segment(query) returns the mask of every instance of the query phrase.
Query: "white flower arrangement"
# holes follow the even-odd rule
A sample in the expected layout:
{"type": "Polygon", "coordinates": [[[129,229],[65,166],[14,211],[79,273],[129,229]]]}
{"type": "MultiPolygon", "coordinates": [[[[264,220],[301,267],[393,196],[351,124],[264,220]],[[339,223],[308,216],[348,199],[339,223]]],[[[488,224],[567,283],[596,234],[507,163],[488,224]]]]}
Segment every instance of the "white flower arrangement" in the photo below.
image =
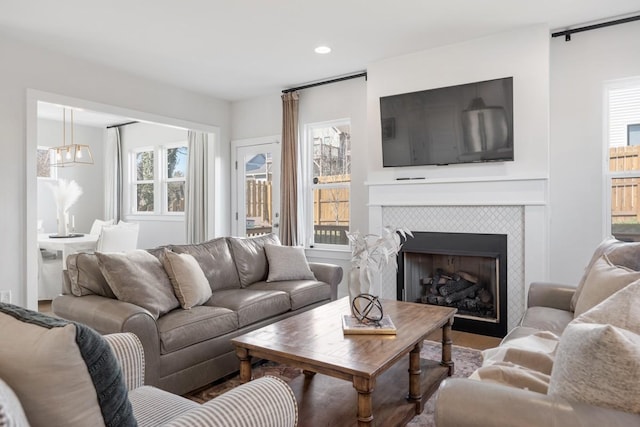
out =
{"type": "Polygon", "coordinates": [[[380,272],[385,265],[391,264],[397,271],[397,255],[408,236],[413,237],[411,231],[404,227],[398,227],[384,226],[382,236],[371,234],[363,234],[358,231],[351,233],[347,232],[347,236],[352,246],[352,266],[361,268],[370,269],[376,272],[380,272]]]}
{"type": "Polygon", "coordinates": [[[60,179],[54,184],[48,183],[53,193],[58,210],[65,212],[76,202],[83,193],[82,189],[74,180],[68,181],[64,179],[60,179]]]}

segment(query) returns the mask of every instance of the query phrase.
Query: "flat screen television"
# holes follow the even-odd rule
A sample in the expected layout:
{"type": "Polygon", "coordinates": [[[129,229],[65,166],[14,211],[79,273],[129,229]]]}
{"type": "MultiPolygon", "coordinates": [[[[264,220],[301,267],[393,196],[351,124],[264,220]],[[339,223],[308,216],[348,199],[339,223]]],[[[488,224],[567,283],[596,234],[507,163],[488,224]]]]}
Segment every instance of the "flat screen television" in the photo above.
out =
{"type": "Polygon", "coordinates": [[[396,95],[380,97],[383,167],[430,165],[443,165],[480,162],[514,161],[513,134],[513,77],[496,79],[396,95]]]}

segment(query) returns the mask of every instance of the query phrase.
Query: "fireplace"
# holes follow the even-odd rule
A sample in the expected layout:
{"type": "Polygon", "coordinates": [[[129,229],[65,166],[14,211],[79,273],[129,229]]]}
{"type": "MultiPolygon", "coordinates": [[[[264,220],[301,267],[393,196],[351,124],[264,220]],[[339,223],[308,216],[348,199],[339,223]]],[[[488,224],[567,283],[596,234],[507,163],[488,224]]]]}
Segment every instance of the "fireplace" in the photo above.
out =
{"type": "Polygon", "coordinates": [[[507,330],[507,236],[502,234],[459,233],[439,232],[413,232],[414,237],[407,240],[399,253],[397,283],[397,299],[407,301],[455,307],[459,309],[452,329],[503,338],[507,330]]]}

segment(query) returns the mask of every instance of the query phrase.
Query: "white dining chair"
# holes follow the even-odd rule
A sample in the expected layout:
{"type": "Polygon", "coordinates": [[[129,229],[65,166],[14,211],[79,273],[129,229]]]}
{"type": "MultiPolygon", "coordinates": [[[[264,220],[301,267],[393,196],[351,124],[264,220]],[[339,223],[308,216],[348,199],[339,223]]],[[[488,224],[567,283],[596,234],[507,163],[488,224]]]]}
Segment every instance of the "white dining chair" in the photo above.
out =
{"type": "Polygon", "coordinates": [[[47,251],[38,248],[38,299],[51,300],[61,294],[62,290],[63,274],[62,275],[63,265],[62,259],[56,251],[47,251]]]}
{"type": "Polygon", "coordinates": [[[103,227],[97,242],[96,251],[101,252],[124,252],[134,250],[137,248],[137,243],[139,231],[139,227],[138,224],[125,223],[112,226],[103,227]]]}
{"type": "Polygon", "coordinates": [[[99,235],[101,232],[103,227],[113,225],[114,221],[113,220],[109,220],[103,221],[104,220],[95,219],[93,223],[91,228],[89,234],[94,235],[99,235]]]}

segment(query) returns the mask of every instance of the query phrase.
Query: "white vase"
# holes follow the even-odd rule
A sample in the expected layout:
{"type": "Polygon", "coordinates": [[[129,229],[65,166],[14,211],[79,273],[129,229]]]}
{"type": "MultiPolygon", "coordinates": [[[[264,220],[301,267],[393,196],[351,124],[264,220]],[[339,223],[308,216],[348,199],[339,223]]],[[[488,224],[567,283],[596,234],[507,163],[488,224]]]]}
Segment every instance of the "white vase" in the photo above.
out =
{"type": "Polygon", "coordinates": [[[350,307],[351,307],[355,298],[359,295],[364,293],[368,294],[371,293],[371,284],[367,273],[366,268],[352,267],[349,272],[349,283],[348,283],[350,307]]]}
{"type": "Polygon", "coordinates": [[[57,214],[57,232],[58,236],[66,236],[69,234],[68,231],[68,212],[62,209],[58,209],[57,214]]]}

